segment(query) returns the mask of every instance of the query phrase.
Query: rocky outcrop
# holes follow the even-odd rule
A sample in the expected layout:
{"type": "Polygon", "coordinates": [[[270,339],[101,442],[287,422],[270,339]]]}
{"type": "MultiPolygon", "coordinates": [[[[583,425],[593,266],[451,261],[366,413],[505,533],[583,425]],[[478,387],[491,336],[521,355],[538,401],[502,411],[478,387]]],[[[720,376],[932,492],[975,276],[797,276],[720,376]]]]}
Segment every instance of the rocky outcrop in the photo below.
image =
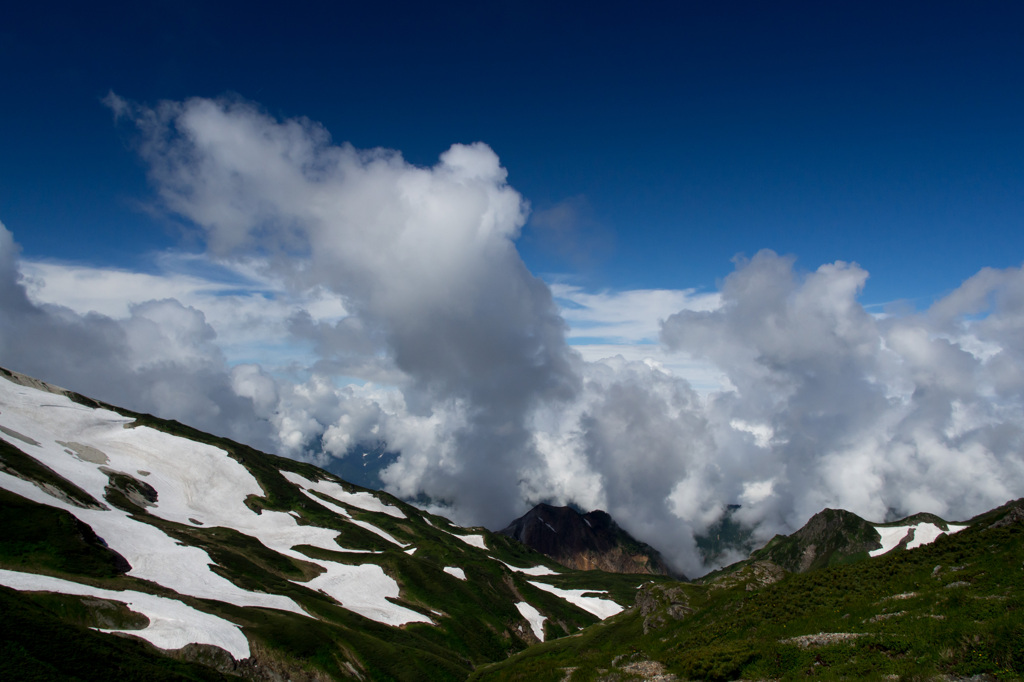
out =
{"type": "Polygon", "coordinates": [[[687,586],[681,585],[648,583],[641,588],[637,594],[635,605],[639,610],[643,620],[643,630],[645,634],[655,629],[661,628],[673,621],[680,621],[696,611],[695,607],[691,606],[690,597],[687,586]]]}
{"type": "Polygon", "coordinates": [[[499,532],[518,541],[568,567],[581,570],[602,570],[607,572],[656,575],[674,575],[657,550],[637,540],[620,528],[607,512],[598,510],[583,514],[569,507],[556,507],[545,504],[540,504],[499,532]]]}

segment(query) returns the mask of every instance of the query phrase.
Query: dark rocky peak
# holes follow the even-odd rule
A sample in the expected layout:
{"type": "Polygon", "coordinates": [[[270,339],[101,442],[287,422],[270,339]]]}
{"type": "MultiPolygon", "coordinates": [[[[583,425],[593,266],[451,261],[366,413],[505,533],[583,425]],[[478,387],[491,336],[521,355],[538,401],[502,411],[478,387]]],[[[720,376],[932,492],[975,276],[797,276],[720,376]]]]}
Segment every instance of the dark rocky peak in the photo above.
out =
{"type": "Polygon", "coordinates": [[[585,570],[603,570],[608,572],[662,575],[674,575],[657,550],[633,537],[619,526],[607,512],[596,510],[583,514],[568,506],[557,507],[542,502],[499,532],[512,538],[568,567],[585,570]]]}

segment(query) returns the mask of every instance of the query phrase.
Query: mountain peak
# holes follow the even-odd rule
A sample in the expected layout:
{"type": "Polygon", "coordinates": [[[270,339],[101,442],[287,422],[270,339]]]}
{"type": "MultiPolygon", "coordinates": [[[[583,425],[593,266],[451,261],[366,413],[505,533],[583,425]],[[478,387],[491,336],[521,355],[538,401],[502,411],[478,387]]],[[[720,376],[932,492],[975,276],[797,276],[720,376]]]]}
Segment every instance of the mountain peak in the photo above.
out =
{"type": "Polygon", "coordinates": [[[607,572],[658,575],[674,575],[658,551],[651,546],[637,540],[619,526],[607,512],[600,510],[582,513],[568,506],[557,507],[546,503],[540,503],[499,532],[518,541],[568,567],[584,570],[602,570],[607,572]]]}

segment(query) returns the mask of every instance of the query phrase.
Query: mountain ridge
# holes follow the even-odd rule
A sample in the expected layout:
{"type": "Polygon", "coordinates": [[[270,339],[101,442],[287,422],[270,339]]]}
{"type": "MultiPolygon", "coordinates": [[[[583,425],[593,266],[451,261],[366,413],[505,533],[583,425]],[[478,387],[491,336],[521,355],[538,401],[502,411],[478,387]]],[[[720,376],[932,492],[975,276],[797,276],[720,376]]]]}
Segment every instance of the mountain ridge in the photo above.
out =
{"type": "MultiPolygon", "coordinates": [[[[383,492],[364,490],[312,465],[271,455],[173,422],[113,407],[6,370],[0,373],[0,510],[20,523],[0,526],[0,583],[18,591],[3,591],[12,608],[35,624],[4,633],[27,653],[36,650],[26,633],[80,626],[56,624],[65,612],[96,611],[89,603],[133,603],[148,622],[114,629],[143,643],[131,659],[166,667],[162,651],[215,650],[223,672],[261,680],[259,670],[278,670],[283,677],[463,679],[478,665],[504,657],[535,642],[568,634],[621,610],[632,601],[634,578],[572,571],[484,528],[462,528],[383,492]],[[36,606],[44,604],[54,623],[42,617],[36,606]]],[[[28,653],[18,660],[28,669],[55,664],[28,653]]],[[[97,642],[92,635],[77,631],[82,641],[97,642]]],[[[67,668],[52,679],[75,677],[67,668]]]]}
{"type": "MultiPolygon", "coordinates": [[[[857,515],[826,510],[796,540],[824,539],[833,551],[815,556],[823,562],[802,572],[789,572],[764,556],[743,561],[691,583],[646,583],[639,588],[633,608],[589,628],[576,637],[550,641],[478,670],[469,678],[476,682],[527,679],[616,680],[655,679],[665,682],[688,680],[921,679],[934,681],[1020,679],[1024,676],[1024,585],[1019,578],[1024,556],[1024,497],[979,515],[916,546],[908,529],[897,543],[873,557],[866,552],[845,552],[834,542],[838,529],[858,531],[857,515]]],[[[931,514],[907,517],[921,527],[941,520],[931,514]]],[[[898,525],[894,522],[870,527],[913,529],[914,524],[898,525]]]]}

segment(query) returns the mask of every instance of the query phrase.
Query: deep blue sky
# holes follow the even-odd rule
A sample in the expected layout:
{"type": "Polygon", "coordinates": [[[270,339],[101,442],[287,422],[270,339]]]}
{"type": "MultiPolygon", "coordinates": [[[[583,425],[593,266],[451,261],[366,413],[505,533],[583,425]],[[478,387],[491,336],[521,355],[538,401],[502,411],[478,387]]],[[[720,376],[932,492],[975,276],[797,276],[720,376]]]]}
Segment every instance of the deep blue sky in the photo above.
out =
{"type": "Polygon", "coordinates": [[[293,3],[270,9],[253,3],[180,2],[53,4],[8,9],[0,28],[0,71],[4,104],[0,111],[0,217],[30,258],[70,259],[135,268],[145,252],[185,244],[173,223],[139,209],[151,197],[127,127],[117,127],[99,100],[109,91],[139,102],[236,93],[280,117],[305,116],[324,124],[337,141],[400,149],[411,162],[429,165],[453,142],[484,141],[493,147],[509,171],[509,180],[540,212],[567,201],[579,220],[559,238],[529,224],[519,245],[528,265],[537,274],[568,273],[591,288],[714,288],[736,254],[767,248],[796,255],[805,269],[838,259],[858,262],[871,272],[865,303],[905,298],[922,305],[985,266],[1019,266],[1024,256],[1024,5],[1014,2],[809,2],[556,4],[543,2],[463,3],[293,3]]]}

